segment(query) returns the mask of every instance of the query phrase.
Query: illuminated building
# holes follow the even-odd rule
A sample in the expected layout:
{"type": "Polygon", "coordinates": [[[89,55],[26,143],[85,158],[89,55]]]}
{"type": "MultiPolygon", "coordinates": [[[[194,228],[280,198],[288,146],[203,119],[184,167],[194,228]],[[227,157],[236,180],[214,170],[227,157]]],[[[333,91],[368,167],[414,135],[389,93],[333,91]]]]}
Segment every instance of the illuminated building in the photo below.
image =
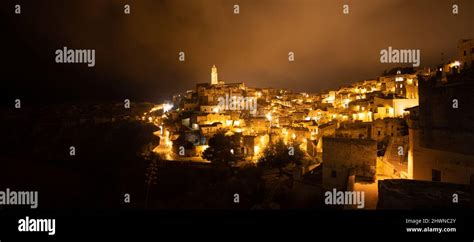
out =
{"type": "Polygon", "coordinates": [[[211,70],[211,85],[215,85],[218,84],[218,76],[217,69],[215,65],[214,64],[211,70]]]}

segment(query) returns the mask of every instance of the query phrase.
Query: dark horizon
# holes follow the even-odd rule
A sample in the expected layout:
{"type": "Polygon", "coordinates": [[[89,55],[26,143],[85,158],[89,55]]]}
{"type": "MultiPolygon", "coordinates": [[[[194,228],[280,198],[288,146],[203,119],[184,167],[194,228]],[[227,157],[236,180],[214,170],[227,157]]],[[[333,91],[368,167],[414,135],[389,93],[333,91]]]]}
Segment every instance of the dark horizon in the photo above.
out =
{"type": "Polygon", "coordinates": [[[210,82],[210,67],[215,63],[219,70],[219,78],[227,82],[245,81],[247,86],[284,88],[299,92],[317,92],[377,77],[385,70],[404,65],[379,63],[380,50],[391,46],[395,48],[421,49],[421,67],[431,67],[442,63],[441,51],[444,62],[456,59],[456,46],[459,39],[473,38],[465,34],[474,32],[473,1],[457,1],[460,7],[458,16],[451,13],[451,2],[434,4],[430,1],[408,1],[404,0],[380,1],[367,0],[355,3],[351,1],[234,1],[194,0],[190,1],[134,1],[130,2],[114,1],[68,1],[67,5],[61,2],[20,1],[22,8],[22,15],[14,15],[15,1],[2,5],[1,12],[5,43],[3,79],[6,86],[5,103],[17,97],[34,102],[61,103],[70,101],[121,100],[129,98],[133,101],[161,101],[176,93],[195,88],[195,83],[210,82]],[[92,68],[78,64],[55,64],[54,51],[63,47],[96,50],[96,66],[92,68]],[[126,16],[123,12],[123,4],[131,4],[131,14],[126,16]],[[348,3],[351,11],[346,17],[342,12],[342,5],[348,3]],[[185,51],[186,62],[178,62],[178,51],[185,51]],[[288,51],[295,52],[295,62],[288,62],[288,51]],[[233,4],[239,4],[240,15],[233,14],[233,4]]]}

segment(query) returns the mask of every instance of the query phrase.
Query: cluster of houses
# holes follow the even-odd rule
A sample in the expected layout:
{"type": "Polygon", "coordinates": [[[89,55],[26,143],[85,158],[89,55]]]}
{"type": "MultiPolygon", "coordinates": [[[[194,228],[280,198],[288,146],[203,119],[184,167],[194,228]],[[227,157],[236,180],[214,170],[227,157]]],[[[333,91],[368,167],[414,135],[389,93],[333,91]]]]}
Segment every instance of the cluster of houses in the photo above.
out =
{"type": "Polygon", "coordinates": [[[271,88],[255,88],[247,87],[243,82],[237,83],[228,83],[213,80],[217,77],[217,68],[213,67],[211,75],[212,79],[210,83],[198,83],[195,89],[174,96],[173,101],[174,108],[166,113],[166,118],[172,120],[171,125],[163,126],[165,130],[169,131],[171,141],[177,140],[180,135],[186,136],[185,140],[190,141],[193,145],[184,148],[196,150],[184,152],[188,155],[198,156],[212,136],[219,132],[225,132],[230,136],[238,136],[240,147],[236,147],[236,154],[240,155],[244,160],[255,160],[269,142],[274,142],[281,139],[286,143],[298,144],[304,150],[315,160],[320,160],[322,153],[322,137],[331,136],[362,139],[374,139],[381,141],[388,137],[396,137],[404,135],[402,131],[406,129],[406,124],[400,120],[408,113],[407,109],[418,105],[418,81],[416,73],[402,73],[401,71],[372,80],[365,80],[336,90],[316,94],[298,93],[271,88]],[[253,102],[248,104],[242,102],[253,102]]]}
{"type": "MultiPolygon", "coordinates": [[[[472,105],[472,98],[464,94],[473,85],[463,77],[458,77],[461,72],[472,67],[472,40],[462,40],[459,45],[460,61],[452,61],[433,68],[401,68],[392,70],[375,79],[365,80],[334,90],[317,93],[296,93],[283,89],[247,87],[243,82],[229,83],[217,79],[217,68],[213,65],[210,83],[198,83],[195,89],[173,96],[173,108],[164,114],[156,117],[155,122],[162,127],[161,134],[175,146],[184,143],[185,153],[179,153],[180,149],[171,149],[175,159],[182,157],[199,157],[208,146],[209,139],[218,132],[223,132],[235,141],[234,154],[244,162],[256,162],[268,143],[282,140],[287,144],[298,145],[313,163],[323,164],[323,182],[330,187],[347,188],[348,176],[352,175],[373,181],[377,180],[377,175],[390,179],[397,178],[452,182],[466,184],[473,172],[474,156],[467,146],[473,143],[472,133],[464,132],[452,133],[450,123],[456,115],[461,115],[460,119],[472,124],[469,118],[450,108],[457,92],[464,105],[472,105]],[[466,144],[453,147],[453,143],[462,140],[448,136],[445,132],[462,138],[466,144]],[[433,105],[433,98],[439,101],[439,105],[433,105]],[[448,105],[438,100],[448,101],[448,105]]],[[[472,131],[469,125],[464,131],[472,131]]],[[[464,112],[469,112],[465,106],[464,112]]],[[[463,127],[467,124],[457,124],[463,127]]]]}

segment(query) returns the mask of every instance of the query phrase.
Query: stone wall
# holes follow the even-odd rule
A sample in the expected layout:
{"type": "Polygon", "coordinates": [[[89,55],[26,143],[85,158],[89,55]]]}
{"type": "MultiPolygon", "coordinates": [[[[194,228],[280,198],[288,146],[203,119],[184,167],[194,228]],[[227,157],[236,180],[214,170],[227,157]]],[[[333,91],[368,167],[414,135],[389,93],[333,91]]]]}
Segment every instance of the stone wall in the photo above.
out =
{"type": "Polygon", "coordinates": [[[346,189],[347,183],[347,179],[349,175],[349,171],[353,169],[356,177],[370,180],[374,180],[376,171],[376,161],[377,157],[376,152],[376,141],[372,140],[352,139],[328,137],[323,137],[323,185],[328,188],[346,189]]]}
{"type": "Polygon", "coordinates": [[[468,81],[473,77],[466,76],[462,78],[460,76],[458,81],[455,77],[449,79],[447,84],[440,84],[434,80],[424,81],[420,82],[420,118],[419,122],[420,132],[420,146],[427,148],[465,154],[474,155],[474,121],[474,81],[468,81]],[[457,108],[453,108],[454,100],[457,100],[457,108]]]}
{"type": "Polygon", "coordinates": [[[446,183],[400,179],[386,179],[378,181],[378,198],[377,209],[418,209],[441,208],[445,209],[450,208],[469,208],[471,197],[469,185],[462,185],[446,183]],[[457,203],[453,202],[453,194],[456,194],[458,199],[457,203]]]}
{"type": "Polygon", "coordinates": [[[433,169],[437,170],[441,172],[441,182],[447,182],[463,184],[470,184],[470,176],[474,174],[474,155],[467,155],[443,150],[426,148],[419,145],[418,141],[419,139],[419,130],[414,130],[415,129],[409,131],[411,132],[412,146],[410,151],[413,157],[413,179],[432,181],[432,173],[433,169]]]}

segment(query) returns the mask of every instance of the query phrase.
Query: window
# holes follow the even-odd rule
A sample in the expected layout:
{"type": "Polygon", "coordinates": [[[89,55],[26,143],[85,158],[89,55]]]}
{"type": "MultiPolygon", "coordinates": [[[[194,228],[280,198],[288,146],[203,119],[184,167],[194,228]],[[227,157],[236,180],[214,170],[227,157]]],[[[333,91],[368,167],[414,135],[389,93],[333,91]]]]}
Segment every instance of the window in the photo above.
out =
{"type": "Polygon", "coordinates": [[[378,134],[379,137],[381,135],[381,131],[379,129],[378,134]]]}
{"type": "Polygon", "coordinates": [[[432,181],[435,181],[440,182],[441,180],[441,171],[436,169],[432,169],[432,181]]]}
{"type": "Polygon", "coordinates": [[[332,178],[336,178],[337,176],[337,172],[334,170],[331,171],[331,176],[332,178]]]}
{"type": "Polygon", "coordinates": [[[463,55],[466,56],[467,52],[468,51],[464,50],[463,55]]]}

